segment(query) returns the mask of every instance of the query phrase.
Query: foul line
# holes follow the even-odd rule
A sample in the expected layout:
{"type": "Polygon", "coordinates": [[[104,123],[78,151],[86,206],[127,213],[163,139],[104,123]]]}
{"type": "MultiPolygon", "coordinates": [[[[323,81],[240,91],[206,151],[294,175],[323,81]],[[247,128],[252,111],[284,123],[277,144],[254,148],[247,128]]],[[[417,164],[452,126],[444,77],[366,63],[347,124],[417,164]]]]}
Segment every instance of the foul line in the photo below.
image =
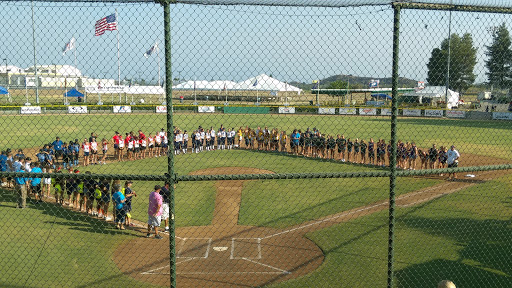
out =
{"type": "Polygon", "coordinates": [[[259,265],[273,269],[279,271],[283,274],[291,274],[291,272],[277,268],[267,264],[262,263],[246,258],[242,257],[244,258],[238,258],[240,259],[248,261],[259,265]]]}
{"type": "Polygon", "coordinates": [[[345,212],[339,215],[338,215],[324,219],[315,221],[311,223],[287,230],[277,233],[266,236],[261,238],[261,239],[265,239],[270,238],[284,234],[291,232],[309,227],[315,225],[325,222],[327,222],[335,219],[353,214],[364,211],[372,209],[380,206],[387,205],[387,202],[383,202],[385,203],[375,204],[370,206],[366,206],[353,211],[345,212]]]}
{"type": "MultiPolygon", "coordinates": [[[[270,238],[305,228],[334,220],[338,218],[347,216],[379,207],[379,206],[388,205],[388,200],[386,202],[363,207],[356,210],[345,212],[341,214],[324,219],[315,221],[311,223],[304,225],[266,236],[260,239],[265,239],[270,238]]],[[[442,188],[442,187],[451,185],[451,183],[445,183],[435,187],[430,187],[422,191],[414,192],[398,197],[397,201],[412,197],[416,195],[423,194],[433,190],[442,188]]],[[[400,205],[396,206],[402,207],[406,207],[410,206],[437,198],[442,196],[445,194],[443,194],[427,199],[422,199],[416,202],[408,204],[400,205]]],[[[465,187],[454,190],[453,193],[463,188],[465,187]]]]}

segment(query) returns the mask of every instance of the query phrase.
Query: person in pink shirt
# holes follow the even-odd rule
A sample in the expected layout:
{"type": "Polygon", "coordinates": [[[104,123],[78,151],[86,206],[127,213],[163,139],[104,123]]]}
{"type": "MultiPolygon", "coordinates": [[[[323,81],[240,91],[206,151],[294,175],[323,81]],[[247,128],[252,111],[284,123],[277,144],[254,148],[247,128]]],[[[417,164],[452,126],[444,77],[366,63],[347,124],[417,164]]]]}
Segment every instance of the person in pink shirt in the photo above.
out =
{"type": "Polygon", "coordinates": [[[148,217],[148,231],[146,237],[148,239],[151,235],[151,227],[154,227],[155,239],[163,239],[158,233],[158,228],[161,223],[161,216],[163,211],[162,209],[163,199],[160,194],[161,186],[156,185],[153,192],[151,192],[149,196],[148,217]]]}

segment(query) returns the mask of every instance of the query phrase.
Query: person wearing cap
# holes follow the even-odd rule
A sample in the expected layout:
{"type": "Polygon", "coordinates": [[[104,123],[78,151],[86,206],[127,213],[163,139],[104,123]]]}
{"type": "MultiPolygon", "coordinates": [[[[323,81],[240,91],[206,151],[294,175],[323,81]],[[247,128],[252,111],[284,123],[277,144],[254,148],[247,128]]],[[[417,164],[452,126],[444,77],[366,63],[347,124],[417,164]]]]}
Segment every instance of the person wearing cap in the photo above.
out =
{"type": "Polygon", "coordinates": [[[125,207],[124,207],[126,211],[126,225],[129,226],[134,226],[131,222],[132,201],[132,197],[134,196],[136,197],[137,195],[135,191],[131,188],[133,182],[131,181],[127,181],[125,182],[125,186],[121,191],[125,196],[126,198],[125,207]]]}
{"type": "MultiPolygon", "coordinates": [[[[457,148],[453,145],[452,145],[450,150],[447,153],[447,160],[448,168],[453,168],[458,167],[458,164],[460,156],[459,152],[454,148],[457,148]]],[[[454,172],[452,172],[448,174],[448,176],[447,180],[456,179],[456,176],[454,172]]]]}
{"type": "Polygon", "coordinates": [[[162,207],[163,201],[162,196],[159,194],[162,186],[156,185],[153,192],[151,192],[149,196],[148,215],[148,231],[146,237],[148,239],[151,235],[151,229],[153,226],[155,235],[155,239],[163,239],[158,233],[158,228],[161,223],[162,207]]]}

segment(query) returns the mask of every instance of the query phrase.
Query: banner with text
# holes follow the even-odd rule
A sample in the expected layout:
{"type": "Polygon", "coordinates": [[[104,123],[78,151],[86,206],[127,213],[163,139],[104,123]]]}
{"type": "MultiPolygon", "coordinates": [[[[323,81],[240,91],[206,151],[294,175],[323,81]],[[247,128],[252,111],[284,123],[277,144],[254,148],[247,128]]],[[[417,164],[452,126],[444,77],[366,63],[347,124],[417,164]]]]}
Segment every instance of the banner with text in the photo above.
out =
{"type": "Polygon", "coordinates": [[[453,118],[465,118],[465,111],[453,110],[446,110],[446,117],[453,118]]]}
{"type": "Polygon", "coordinates": [[[279,113],[282,114],[294,114],[295,112],[295,107],[279,107],[279,113]]]}
{"type": "Polygon", "coordinates": [[[381,108],[380,111],[380,115],[385,116],[391,116],[392,114],[392,109],[388,108],[381,108]]]}
{"type": "Polygon", "coordinates": [[[336,110],[335,108],[318,108],[318,114],[335,114],[336,110]]]}
{"type": "Polygon", "coordinates": [[[493,112],[492,115],[492,119],[495,120],[512,120],[512,113],[508,112],[493,112]]]}
{"type": "Polygon", "coordinates": [[[68,113],[71,114],[86,114],[88,113],[87,106],[68,106],[68,113]]]}
{"type": "Polygon", "coordinates": [[[414,116],[418,117],[421,116],[421,110],[417,109],[403,109],[403,116],[414,116]]]}
{"type": "Polygon", "coordinates": [[[339,108],[339,114],[342,115],[356,115],[357,113],[357,112],[356,108],[339,108]]]}
{"type": "Polygon", "coordinates": [[[201,113],[214,113],[215,111],[215,107],[213,106],[198,106],[198,112],[201,113]]]}
{"type": "Polygon", "coordinates": [[[23,114],[41,114],[41,107],[39,106],[25,106],[20,108],[20,113],[23,114]]]}
{"type": "Polygon", "coordinates": [[[156,113],[167,113],[167,106],[156,106],[156,113]]]}
{"type": "Polygon", "coordinates": [[[443,117],[443,110],[425,110],[425,117],[443,117]]]}
{"type": "Polygon", "coordinates": [[[133,112],[131,110],[131,106],[113,106],[113,113],[129,113],[133,112]]]}
{"type": "Polygon", "coordinates": [[[359,115],[377,115],[377,109],[375,108],[359,108],[359,115]]]}

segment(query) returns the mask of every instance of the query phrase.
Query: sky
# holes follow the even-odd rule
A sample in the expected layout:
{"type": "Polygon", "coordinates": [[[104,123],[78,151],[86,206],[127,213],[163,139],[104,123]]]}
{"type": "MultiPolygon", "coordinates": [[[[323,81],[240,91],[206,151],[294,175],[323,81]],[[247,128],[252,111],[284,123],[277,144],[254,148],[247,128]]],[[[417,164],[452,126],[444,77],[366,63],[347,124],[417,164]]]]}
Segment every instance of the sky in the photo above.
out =
{"type": "MultiPolygon", "coordinates": [[[[188,80],[225,80],[240,81],[264,73],[283,81],[309,82],[339,74],[378,78],[391,77],[393,24],[393,9],[388,5],[334,8],[233,5],[172,4],[171,9],[171,32],[173,77],[188,80]]],[[[77,53],[77,66],[85,76],[117,79],[117,37],[119,32],[121,79],[143,79],[156,82],[158,75],[158,64],[160,60],[162,79],[164,62],[163,51],[146,59],[143,55],[156,41],[163,50],[163,7],[153,3],[56,3],[34,2],[34,16],[36,59],[38,65],[64,64],[74,65],[73,53],[62,54],[63,47],[72,37],[76,37],[77,53]],[[107,31],[103,36],[94,36],[94,25],[97,20],[116,12],[117,8],[119,31],[107,31]]],[[[474,71],[478,82],[486,81],[484,61],[486,48],[492,42],[491,28],[505,22],[512,29],[510,15],[458,12],[453,12],[450,22],[448,11],[402,10],[400,28],[400,76],[422,81],[427,79],[427,64],[432,50],[448,37],[448,26],[456,34],[471,33],[477,52],[478,63],[474,71]]],[[[7,59],[8,64],[25,68],[34,65],[34,48],[32,36],[31,2],[0,2],[0,35],[4,36],[0,49],[0,59],[7,59]]]]}

